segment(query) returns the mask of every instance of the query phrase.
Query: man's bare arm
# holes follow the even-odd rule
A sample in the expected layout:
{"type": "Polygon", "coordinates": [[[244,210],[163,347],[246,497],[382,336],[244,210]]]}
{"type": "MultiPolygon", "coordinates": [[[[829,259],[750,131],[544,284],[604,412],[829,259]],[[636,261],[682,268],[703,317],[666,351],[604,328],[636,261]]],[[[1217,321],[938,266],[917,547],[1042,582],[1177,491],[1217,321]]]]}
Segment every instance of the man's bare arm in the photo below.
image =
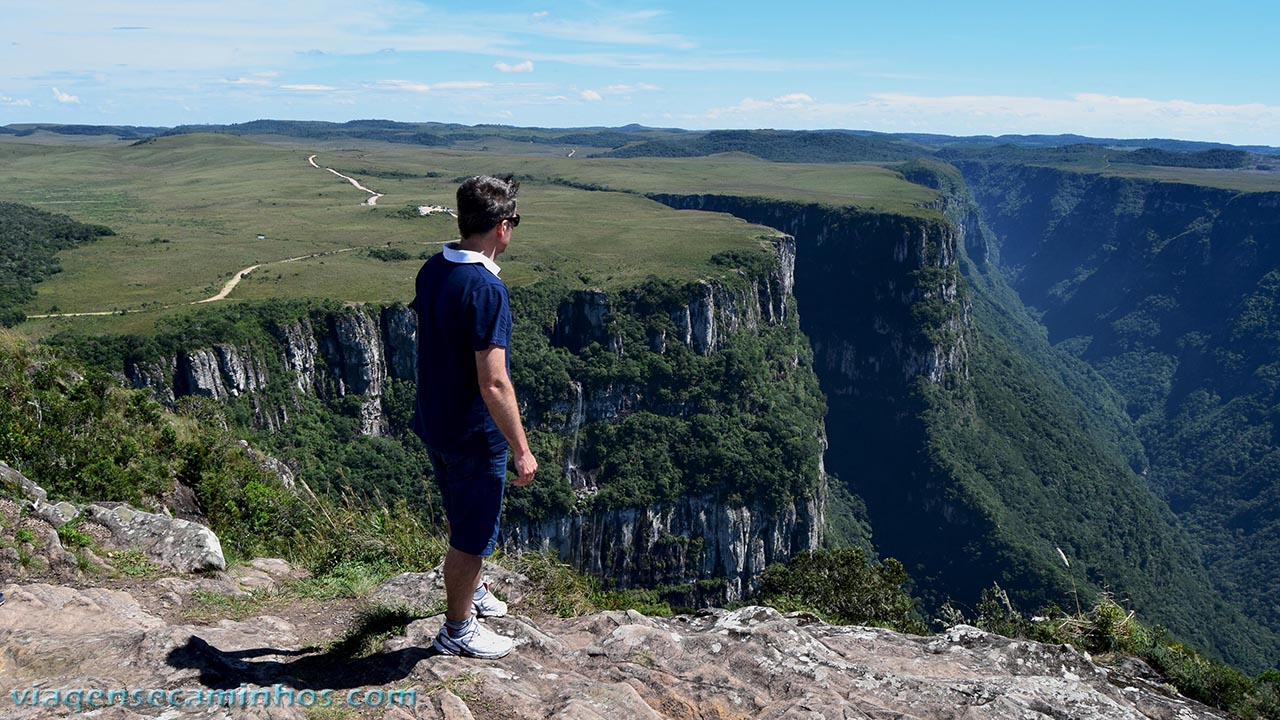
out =
{"type": "Polygon", "coordinates": [[[482,397],[493,419],[513,450],[513,460],[518,477],[514,485],[527,485],[532,481],[538,466],[529,446],[521,421],[515,391],[506,368],[506,348],[492,344],[488,349],[476,352],[477,376],[482,397]]]}

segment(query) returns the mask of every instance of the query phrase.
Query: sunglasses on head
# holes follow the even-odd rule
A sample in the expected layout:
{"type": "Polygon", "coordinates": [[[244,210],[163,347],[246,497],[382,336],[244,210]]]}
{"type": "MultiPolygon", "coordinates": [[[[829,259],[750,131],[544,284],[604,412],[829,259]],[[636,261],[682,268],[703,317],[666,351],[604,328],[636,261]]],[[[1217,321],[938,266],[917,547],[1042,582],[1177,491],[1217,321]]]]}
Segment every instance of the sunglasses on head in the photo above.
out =
{"type": "Polygon", "coordinates": [[[520,224],[520,214],[515,214],[511,216],[503,219],[508,221],[513,228],[516,227],[520,224]]]}

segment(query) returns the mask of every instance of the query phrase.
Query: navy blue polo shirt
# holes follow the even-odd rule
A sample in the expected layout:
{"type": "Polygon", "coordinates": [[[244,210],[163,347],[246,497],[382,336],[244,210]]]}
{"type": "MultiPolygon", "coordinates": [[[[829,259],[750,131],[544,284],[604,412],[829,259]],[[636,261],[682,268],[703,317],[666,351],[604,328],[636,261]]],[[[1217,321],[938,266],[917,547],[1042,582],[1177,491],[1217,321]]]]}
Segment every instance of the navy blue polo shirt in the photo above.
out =
{"type": "Polygon", "coordinates": [[[497,266],[481,255],[446,246],[445,250],[427,260],[417,275],[415,299],[412,304],[418,315],[418,378],[414,424],[415,433],[430,447],[443,451],[481,454],[505,449],[507,442],[491,416],[479,390],[475,353],[495,345],[510,349],[512,325],[507,289],[497,276],[497,266]]]}

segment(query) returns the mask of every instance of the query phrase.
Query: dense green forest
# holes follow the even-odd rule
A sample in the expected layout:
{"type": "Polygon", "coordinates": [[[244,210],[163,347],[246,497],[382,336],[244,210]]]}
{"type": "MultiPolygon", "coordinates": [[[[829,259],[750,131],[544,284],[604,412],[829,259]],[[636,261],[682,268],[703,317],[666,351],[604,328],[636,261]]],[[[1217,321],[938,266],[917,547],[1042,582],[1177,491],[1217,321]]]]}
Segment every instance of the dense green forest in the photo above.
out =
{"type": "Polygon", "coordinates": [[[24,205],[0,202],[0,327],[12,327],[27,318],[21,309],[36,298],[34,285],[62,270],[55,253],[114,233],[107,227],[79,223],[65,216],[46,212],[24,205]]]}
{"type": "Polygon", "coordinates": [[[1275,369],[1280,362],[1280,331],[1276,324],[1278,250],[1272,240],[1278,233],[1274,193],[1243,194],[1176,184],[1094,176],[998,163],[960,164],[998,239],[998,253],[1021,297],[1037,311],[1056,347],[1086,360],[1119,394],[1144,448],[1145,461],[1139,466],[1147,485],[1160,495],[1190,530],[1219,591],[1252,618],[1275,631],[1280,628],[1276,579],[1280,574],[1280,459],[1275,446],[1280,404],[1275,369]]]}

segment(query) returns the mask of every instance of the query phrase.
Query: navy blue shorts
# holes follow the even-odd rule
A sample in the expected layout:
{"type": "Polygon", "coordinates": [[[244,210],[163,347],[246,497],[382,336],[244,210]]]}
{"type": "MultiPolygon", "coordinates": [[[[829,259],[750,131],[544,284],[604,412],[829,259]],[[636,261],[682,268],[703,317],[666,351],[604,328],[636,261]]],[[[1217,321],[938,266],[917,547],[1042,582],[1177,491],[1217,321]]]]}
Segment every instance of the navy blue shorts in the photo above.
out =
{"type": "Polygon", "coordinates": [[[462,552],[483,557],[491,555],[496,548],[499,534],[499,523],[506,482],[507,448],[487,454],[469,454],[441,451],[427,447],[450,528],[450,546],[462,552]]]}

